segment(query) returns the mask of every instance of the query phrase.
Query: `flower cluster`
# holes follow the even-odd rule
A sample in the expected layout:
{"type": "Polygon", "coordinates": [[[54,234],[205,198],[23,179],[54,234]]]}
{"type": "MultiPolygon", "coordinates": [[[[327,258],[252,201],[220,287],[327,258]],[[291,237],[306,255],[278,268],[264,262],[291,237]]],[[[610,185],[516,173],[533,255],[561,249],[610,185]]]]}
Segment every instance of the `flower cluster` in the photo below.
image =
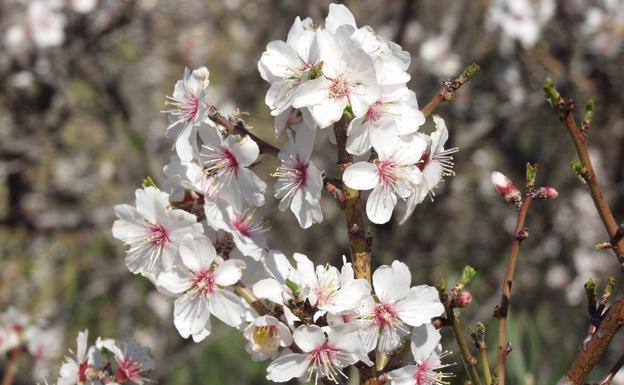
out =
{"type": "Polygon", "coordinates": [[[142,384],[148,380],[145,376],[150,370],[154,369],[154,363],[148,354],[148,349],[131,343],[110,339],[97,338],[95,345],[88,346],[88,329],[78,333],[76,350],[72,357],[67,357],[61,367],[57,383],[59,385],[96,384],[142,384]]]}
{"type": "Polygon", "coordinates": [[[4,43],[9,53],[18,52],[22,51],[27,46],[31,44],[38,48],[43,49],[62,45],[65,39],[65,28],[67,19],[64,10],[84,14],[91,12],[97,5],[97,0],[32,0],[34,1],[25,2],[26,6],[22,12],[17,11],[12,19],[13,23],[7,28],[4,39],[4,43]]]}
{"type": "Polygon", "coordinates": [[[291,208],[303,226],[322,218],[318,203],[320,199],[319,176],[315,168],[308,172],[314,177],[305,179],[301,170],[308,169],[310,154],[316,132],[346,124],[346,151],[359,157],[372,151],[379,156],[367,162],[354,163],[347,171],[344,181],[349,187],[360,190],[372,190],[366,209],[369,219],[375,223],[384,223],[390,220],[398,198],[409,200],[403,222],[418,204],[437,186],[442,176],[452,175],[452,154],[457,149],[443,150],[448,136],[443,119],[436,118],[436,131],[430,136],[417,131],[425,122],[425,116],[419,109],[415,93],[406,86],[411,77],[407,72],[410,62],[410,54],[394,43],[383,39],[370,26],[358,27],[351,12],[343,5],[331,4],[324,28],[317,28],[311,19],[296,19],[285,41],[274,41],[269,43],[258,64],[261,77],[271,84],[265,100],[275,118],[277,135],[287,130],[291,141],[291,132],[295,137],[295,146],[282,157],[283,167],[275,197],[282,198],[281,209],[286,209],[285,200],[291,196],[291,208]],[[310,180],[316,183],[307,189],[310,180]]]}
{"type": "Polygon", "coordinates": [[[34,322],[29,315],[13,307],[10,307],[0,314],[0,358],[10,352],[21,351],[27,352],[34,360],[33,368],[35,375],[40,376],[44,374],[49,363],[60,356],[61,352],[62,334],[56,329],[46,327],[40,322],[34,322]]]}
{"type": "MultiPolygon", "coordinates": [[[[127,245],[126,266],[132,272],[147,277],[162,294],[174,298],[173,323],[181,336],[199,342],[211,334],[213,318],[242,331],[248,342],[247,349],[253,360],[269,360],[267,379],[280,383],[294,378],[339,380],[346,377],[344,368],[359,362],[373,366],[370,353],[393,354],[411,339],[415,364],[402,372],[387,375],[393,382],[404,383],[407,374],[418,384],[439,382],[445,375],[434,370],[442,367],[438,332],[431,329],[431,319],[445,312],[436,289],[427,285],[412,286],[410,269],[399,260],[375,269],[371,282],[355,276],[352,264],[343,257],[343,266],[317,265],[305,255],[295,252],[291,261],[284,253],[269,247],[265,233],[269,228],[257,211],[265,203],[266,185],[253,170],[267,144],[250,133],[239,118],[226,120],[208,100],[209,70],[204,67],[186,71],[167,100],[168,136],[175,139],[175,152],[164,169],[165,179],[160,190],[150,178],[136,192],[135,205],[116,205],[113,235],[127,245]]],[[[320,204],[324,176],[311,160],[317,133],[343,129],[346,135],[345,150],[356,156],[371,154],[369,162],[356,162],[345,169],[342,182],[352,189],[372,190],[365,209],[372,223],[388,222],[399,197],[407,202],[403,221],[438,184],[443,176],[452,174],[452,150],[443,149],[449,135],[443,120],[434,116],[435,130],[428,135],[417,131],[426,119],[417,104],[415,93],[407,88],[409,55],[397,45],[384,40],[369,27],[357,28],[353,17],[346,7],[332,4],[324,27],[317,28],[310,19],[296,19],[286,41],[270,42],[258,65],[262,77],[272,83],[266,98],[275,118],[277,134],[286,134],[286,145],[272,152],[281,163],[272,176],[276,178],[274,194],[280,210],[291,209],[303,229],[323,220],[320,204]]]]}

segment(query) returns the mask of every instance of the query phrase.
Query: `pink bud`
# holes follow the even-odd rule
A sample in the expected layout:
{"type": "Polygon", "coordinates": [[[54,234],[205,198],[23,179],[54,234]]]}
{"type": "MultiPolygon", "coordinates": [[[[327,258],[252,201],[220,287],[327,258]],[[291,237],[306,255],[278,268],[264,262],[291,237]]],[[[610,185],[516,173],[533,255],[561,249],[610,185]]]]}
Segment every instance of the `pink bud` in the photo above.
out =
{"type": "Polygon", "coordinates": [[[471,304],[472,300],[472,296],[470,292],[466,291],[463,291],[455,297],[455,303],[456,307],[458,307],[462,308],[467,306],[471,304]]]}
{"type": "Polygon", "coordinates": [[[504,197],[507,202],[514,204],[518,204],[522,200],[522,196],[519,190],[515,186],[512,181],[503,174],[497,171],[493,171],[491,175],[491,180],[495,187],[497,192],[504,197]]]}
{"type": "Polygon", "coordinates": [[[538,188],[537,193],[537,197],[543,199],[554,199],[558,197],[558,193],[556,189],[552,187],[548,186],[546,187],[542,187],[538,188]]]}

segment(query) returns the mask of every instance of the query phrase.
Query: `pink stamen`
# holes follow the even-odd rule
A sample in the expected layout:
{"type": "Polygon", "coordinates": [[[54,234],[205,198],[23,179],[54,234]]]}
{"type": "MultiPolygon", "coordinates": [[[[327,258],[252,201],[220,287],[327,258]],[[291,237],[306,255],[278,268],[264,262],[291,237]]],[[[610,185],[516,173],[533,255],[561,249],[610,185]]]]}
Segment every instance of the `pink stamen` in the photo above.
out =
{"type": "Polygon", "coordinates": [[[192,97],[185,99],[185,103],[183,107],[184,115],[188,121],[191,121],[196,119],[198,113],[200,108],[199,109],[200,105],[199,98],[195,97],[192,97]]]}
{"type": "Polygon", "coordinates": [[[141,372],[140,364],[137,362],[128,358],[123,358],[119,363],[119,367],[115,374],[115,378],[116,378],[118,382],[122,383],[127,381],[131,381],[139,383],[142,379],[140,372],[141,372]]]}
{"type": "Polygon", "coordinates": [[[154,245],[159,247],[164,245],[169,242],[168,231],[161,225],[153,225],[149,227],[150,232],[149,237],[149,241],[154,245]]]}
{"type": "Polygon", "coordinates": [[[221,150],[221,154],[224,159],[227,163],[227,168],[234,172],[235,174],[238,170],[239,166],[239,164],[235,155],[227,149],[226,148],[222,148],[221,150]]]}
{"type": "Polygon", "coordinates": [[[391,325],[397,317],[397,313],[393,306],[388,304],[380,303],[375,306],[374,313],[374,323],[380,327],[387,327],[391,325]]]}
{"type": "Polygon", "coordinates": [[[393,160],[389,159],[385,159],[377,163],[377,173],[381,180],[383,184],[393,184],[396,180],[396,164],[393,160]]]}
{"type": "Polygon", "coordinates": [[[208,269],[210,270],[205,270],[200,272],[193,277],[193,286],[203,294],[210,294],[214,291],[216,284],[214,275],[212,270],[208,269]]]}
{"type": "Polygon", "coordinates": [[[307,183],[307,172],[308,164],[303,162],[299,160],[297,160],[297,162],[295,166],[295,176],[294,181],[297,186],[301,188],[301,187],[305,187],[307,183]]]}
{"type": "Polygon", "coordinates": [[[332,81],[329,89],[330,97],[337,99],[341,99],[349,96],[350,92],[350,83],[342,77],[339,77],[332,81]]]}
{"type": "Polygon", "coordinates": [[[314,349],[311,353],[312,359],[315,365],[322,367],[333,362],[336,356],[336,351],[334,347],[328,345],[324,345],[314,349]]]}
{"type": "Polygon", "coordinates": [[[370,106],[369,110],[367,112],[366,117],[366,121],[372,122],[376,122],[377,121],[383,116],[384,110],[383,106],[383,102],[378,100],[370,106]]]}

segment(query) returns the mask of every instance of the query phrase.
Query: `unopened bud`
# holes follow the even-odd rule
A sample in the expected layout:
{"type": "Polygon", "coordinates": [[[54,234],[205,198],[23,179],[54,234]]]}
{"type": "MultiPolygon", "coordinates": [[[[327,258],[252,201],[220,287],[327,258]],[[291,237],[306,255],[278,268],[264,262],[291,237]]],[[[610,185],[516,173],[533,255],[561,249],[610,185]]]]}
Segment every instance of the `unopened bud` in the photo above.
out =
{"type": "Polygon", "coordinates": [[[493,171],[491,175],[491,180],[495,187],[497,192],[504,197],[507,202],[517,205],[521,202],[522,196],[520,192],[516,187],[511,180],[501,173],[497,171],[493,171]]]}
{"type": "Polygon", "coordinates": [[[537,189],[536,194],[537,198],[544,199],[554,199],[558,197],[558,193],[556,189],[552,187],[548,186],[546,187],[541,187],[537,189]]]}
{"type": "Polygon", "coordinates": [[[454,302],[455,306],[461,308],[465,307],[471,304],[472,300],[472,296],[470,292],[466,291],[463,291],[457,295],[454,302]]]}

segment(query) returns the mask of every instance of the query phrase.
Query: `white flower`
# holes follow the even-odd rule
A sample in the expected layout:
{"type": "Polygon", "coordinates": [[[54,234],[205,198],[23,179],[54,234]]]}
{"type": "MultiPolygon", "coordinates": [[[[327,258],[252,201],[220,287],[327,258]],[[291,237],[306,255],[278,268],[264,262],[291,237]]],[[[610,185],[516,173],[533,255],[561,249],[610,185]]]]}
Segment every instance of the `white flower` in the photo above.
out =
{"type": "Polygon", "coordinates": [[[519,40],[525,48],[529,48],[535,45],[538,41],[543,27],[554,14],[556,6],[555,1],[551,0],[518,0],[512,1],[496,0],[491,3],[486,16],[486,22],[491,26],[496,26],[500,27],[505,35],[512,39],[519,40]]]}
{"type": "Polygon", "coordinates": [[[255,141],[248,136],[229,135],[224,138],[215,126],[203,126],[199,133],[204,143],[199,156],[201,161],[205,167],[205,173],[211,178],[211,185],[208,192],[211,195],[216,195],[240,208],[244,204],[243,200],[254,206],[262,206],[264,202],[264,193],[267,185],[252,171],[248,168],[255,162],[259,154],[259,148],[255,141]]]}
{"type": "Polygon", "coordinates": [[[104,339],[98,338],[95,345],[99,349],[105,349],[112,353],[118,366],[114,372],[114,380],[118,383],[122,383],[129,381],[141,385],[148,380],[143,376],[155,367],[154,361],[148,355],[149,349],[130,343],[109,339],[104,339]]]}
{"type": "Polygon", "coordinates": [[[436,129],[429,137],[423,136],[428,142],[427,149],[420,160],[416,165],[422,171],[423,177],[422,182],[418,187],[418,191],[409,197],[405,214],[400,223],[404,223],[414,210],[417,204],[421,203],[428,194],[433,194],[433,190],[445,176],[450,176],[454,175],[453,167],[454,165],[452,155],[460,150],[456,147],[444,150],[444,146],[449,137],[447,128],[443,119],[437,115],[433,117],[436,129]]]}
{"type": "Polygon", "coordinates": [[[415,192],[415,186],[422,181],[422,174],[420,170],[415,164],[421,157],[426,147],[426,142],[417,136],[413,136],[407,141],[401,141],[398,145],[389,140],[379,142],[375,148],[378,154],[378,159],[374,163],[362,162],[355,163],[345,170],[343,177],[344,183],[351,188],[359,190],[368,190],[373,189],[366,202],[366,210],[368,218],[374,223],[380,224],[388,222],[397,203],[397,196],[401,198],[406,199],[415,192]]]}
{"type": "Polygon", "coordinates": [[[72,10],[78,13],[85,14],[91,12],[97,5],[97,0],[67,0],[72,10]]]}
{"type": "Polygon", "coordinates": [[[368,151],[372,146],[377,147],[382,146],[384,141],[398,141],[399,136],[415,132],[425,121],[424,114],[419,110],[415,93],[404,86],[383,86],[381,98],[373,103],[365,114],[352,120],[348,126],[346,148],[351,154],[361,155],[368,151]]]}
{"type": "Polygon", "coordinates": [[[309,381],[313,378],[316,384],[320,378],[326,378],[337,383],[340,378],[347,378],[342,369],[359,361],[357,353],[360,345],[360,341],[356,333],[340,332],[335,329],[328,330],[327,334],[317,325],[306,326],[304,325],[297,328],[292,335],[295,343],[303,353],[287,353],[274,360],[267,368],[267,379],[276,382],[285,382],[293,378],[299,378],[307,375],[306,380],[309,381]]]}
{"type": "Polygon", "coordinates": [[[57,329],[42,328],[41,326],[36,325],[27,328],[24,334],[24,338],[26,343],[26,348],[31,356],[38,360],[48,360],[56,358],[60,355],[63,337],[61,332],[57,329]]]}
{"type": "Polygon", "coordinates": [[[170,124],[166,131],[167,137],[176,137],[176,150],[179,157],[184,161],[191,161],[197,151],[197,127],[204,119],[207,111],[206,100],[206,90],[209,84],[209,72],[205,66],[191,71],[187,68],[185,68],[183,79],[176,82],[172,96],[167,97],[166,104],[172,108],[163,111],[169,115],[170,124]]]}
{"type": "Polygon", "coordinates": [[[119,219],[114,222],[112,230],[114,237],[122,241],[129,246],[125,262],[129,270],[134,273],[139,273],[151,277],[155,277],[161,269],[170,270],[175,262],[180,242],[184,234],[199,234],[203,231],[201,223],[197,223],[195,216],[180,209],[171,209],[169,205],[169,195],[152,186],[144,189],[136,189],[136,208],[125,204],[115,206],[115,214],[119,219]]]}
{"type": "Polygon", "coordinates": [[[461,57],[451,50],[451,37],[446,33],[442,33],[442,34],[430,37],[421,44],[419,52],[421,59],[428,70],[439,76],[446,77],[455,76],[461,67],[461,57]]]}
{"type": "Polygon", "coordinates": [[[321,173],[310,160],[316,131],[303,127],[297,131],[294,140],[289,129],[288,134],[288,141],[277,156],[283,162],[273,175],[277,180],[275,187],[275,197],[280,199],[278,208],[283,212],[289,207],[296,217],[301,227],[305,229],[309,227],[314,223],[320,223],[323,219],[320,204],[323,182],[321,173]]]}
{"type": "Polygon", "coordinates": [[[349,43],[348,38],[337,41],[341,36],[334,36],[326,30],[317,30],[317,38],[322,66],[322,76],[306,81],[297,91],[292,104],[294,108],[308,107],[318,126],[324,128],[339,120],[342,116],[345,107],[350,106],[355,116],[360,116],[366,113],[371,105],[379,98],[380,92],[372,59],[361,49],[349,43]]]}
{"type": "Polygon", "coordinates": [[[235,244],[239,251],[244,255],[259,261],[267,250],[267,241],[264,233],[268,231],[267,225],[261,218],[256,215],[256,209],[247,208],[240,210],[236,209],[231,205],[219,200],[214,200],[206,199],[204,206],[208,225],[217,230],[222,230],[230,233],[235,244]]]}
{"type": "Polygon", "coordinates": [[[271,114],[275,116],[280,114],[291,106],[293,97],[297,89],[309,79],[318,77],[319,54],[316,42],[316,36],[311,18],[307,18],[302,21],[298,16],[289,32],[287,41],[273,41],[268,44],[258,63],[258,68],[263,79],[272,84],[265,98],[266,103],[271,109],[271,114]]]}
{"type": "Polygon", "coordinates": [[[409,326],[419,326],[430,322],[433,317],[439,316],[444,312],[444,308],[439,299],[437,290],[433,286],[423,285],[411,287],[411,274],[408,268],[404,263],[395,260],[391,266],[383,265],[376,270],[373,275],[373,286],[377,301],[370,296],[359,311],[360,331],[367,351],[373,350],[377,345],[377,350],[386,352],[396,349],[399,345],[401,338],[409,334],[409,326]]]}
{"type": "Polygon", "coordinates": [[[30,28],[31,36],[37,46],[41,48],[47,48],[61,45],[65,38],[64,29],[66,21],[64,15],[57,10],[48,1],[36,0],[29,2],[27,11],[28,23],[30,28]]]}
{"type": "Polygon", "coordinates": [[[248,341],[246,349],[254,361],[262,361],[273,357],[277,352],[280,347],[289,347],[292,343],[292,336],[289,328],[273,316],[269,316],[265,315],[257,318],[246,328],[243,334],[248,341]]]}
{"type": "Polygon", "coordinates": [[[174,270],[162,273],[158,277],[158,283],[169,291],[181,296],[174,302],[174,323],[181,336],[185,338],[192,336],[195,342],[199,342],[209,335],[211,330],[210,315],[212,314],[230,326],[235,327],[239,326],[245,311],[240,298],[225,288],[233,285],[240,280],[245,265],[243,261],[232,259],[227,260],[220,264],[214,263],[217,257],[215,249],[210,240],[204,236],[193,238],[190,234],[184,237],[180,249],[180,254],[182,261],[182,265],[178,266],[174,270]]]}
{"type": "Polygon", "coordinates": [[[100,360],[99,353],[94,347],[88,348],[88,329],[78,333],[76,341],[77,345],[77,349],[75,354],[75,358],[67,357],[61,367],[57,384],[62,385],[91,384],[95,383],[95,379],[99,370],[100,360]]]}
{"type": "Polygon", "coordinates": [[[437,371],[450,365],[441,363],[441,359],[449,354],[445,352],[442,352],[440,344],[441,337],[439,332],[432,324],[425,324],[421,326],[413,329],[411,341],[411,350],[416,364],[403,367],[389,372],[388,375],[391,385],[441,385],[449,383],[445,380],[453,374],[437,371]]]}

